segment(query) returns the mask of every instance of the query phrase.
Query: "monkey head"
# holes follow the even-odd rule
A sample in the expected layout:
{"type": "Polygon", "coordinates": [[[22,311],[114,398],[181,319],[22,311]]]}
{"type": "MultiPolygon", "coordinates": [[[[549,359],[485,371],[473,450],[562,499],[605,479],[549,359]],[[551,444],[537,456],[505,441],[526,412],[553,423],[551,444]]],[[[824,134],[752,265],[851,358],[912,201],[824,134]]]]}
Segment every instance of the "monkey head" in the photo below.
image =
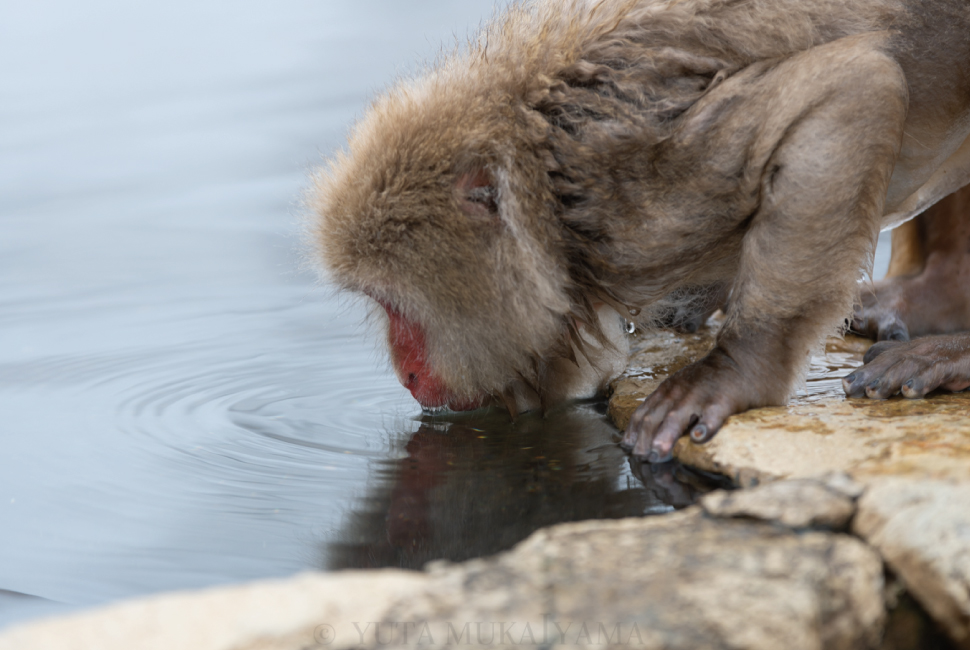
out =
{"type": "Polygon", "coordinates": [[[399,380],[426,409],[468,410],[501,398],[514,411],[595,394],[626,365],[627,346],[623,321],[616,312],[577,293],[570,275],[545,154],[539,145],[549,125],[507,100],[512,90],[487,77],[486,67],[468,65],[441,69],[419,81],[407,82],[377,100],[351,133],[347,150],[337,154],[316,178],[308,200],[316,214],[313,238],[331,280],[344,289],[364,294],[384,308],[390,357],[399,380]]]}

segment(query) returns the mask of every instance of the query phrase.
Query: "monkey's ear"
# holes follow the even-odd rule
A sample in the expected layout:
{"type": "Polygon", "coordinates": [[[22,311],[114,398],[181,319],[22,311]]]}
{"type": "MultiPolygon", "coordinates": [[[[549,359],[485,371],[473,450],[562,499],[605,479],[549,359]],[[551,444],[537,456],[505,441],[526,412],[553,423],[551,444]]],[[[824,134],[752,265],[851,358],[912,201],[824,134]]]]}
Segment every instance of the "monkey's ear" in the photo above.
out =
{"type": "Polygon", "coordinates": [[[479,167],[459,175],[456,181],[455,190],[460,207],[463,213],[472,218],[498,222],[498,193],[496,185],[492,177],[486,169],[479,167]]]}

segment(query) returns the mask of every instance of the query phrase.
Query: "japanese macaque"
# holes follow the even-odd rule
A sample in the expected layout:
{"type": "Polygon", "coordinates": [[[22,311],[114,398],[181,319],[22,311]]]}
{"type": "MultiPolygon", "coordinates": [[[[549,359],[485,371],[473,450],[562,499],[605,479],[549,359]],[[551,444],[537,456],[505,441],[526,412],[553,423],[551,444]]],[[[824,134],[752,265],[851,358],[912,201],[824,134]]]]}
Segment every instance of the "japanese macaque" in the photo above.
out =
{"type": "Polygon", "coordinates": [[[754,407],[785,403],[820,341],[840,328],[858,295],[857,278],[869,266],[878,230],[905,222],[970,180],[970,4],[964,0],[539,0],[512,5],[468,44],[418,78],[404,81],[375,101],[351,133],[348,147],[317,175],[311,195],[319,253],[333,282],[374,299],[387,315],[391,359],[399,377],[423,406],[469,409],[498,398],[517,410],[601,389],[623,363],[622,318],[650,324],[691,324],[724,295],[726,317],[711,353],[667,379],[634,414],[622,442],[639,458],[664,462],[681,434],[706,442],[729,415],[754,407]]]}
{"type": "Polygon", "coordinates": [[[892,232],[892,255],[887,277],[864,293],[852,322],[852,329],[881,342],[871,348],[864,359],[867,365],[844,379],[846,394],[856,397],[886,398],[901,392],[907,398],[919,398],[936,389],[959,391],[970,387],[970,190],[968,186],[942,200],[915,219],[902,225],[892,232]],[[909,341],[911,337],[926,337],[909,341]]]}

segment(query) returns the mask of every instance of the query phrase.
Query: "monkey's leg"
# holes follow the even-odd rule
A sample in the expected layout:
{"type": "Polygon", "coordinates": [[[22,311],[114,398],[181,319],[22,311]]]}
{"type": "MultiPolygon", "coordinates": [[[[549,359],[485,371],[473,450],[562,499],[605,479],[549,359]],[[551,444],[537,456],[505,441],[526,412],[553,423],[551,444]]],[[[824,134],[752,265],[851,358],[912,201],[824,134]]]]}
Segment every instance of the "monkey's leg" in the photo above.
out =
{"type": "Polygon", "coordinates": [[[895,262],[897,241],[905,245],[904,257],[914,257],[909,251],[917,251],[923,262],[909,269],[909,273],[890,276],[875,285],[873,291],[863,295],[863,305],[853,321],[853,329],[883,341],[873,346],[864,358],[865,366],[843,379],[844,390],[851,397],[887,398],[900,392],[908,398],[918,398],[937,388],[954,391],[962,390],[970,386],[970,335],[956,332],[970,330],[970,185],[945,198],[914,220],[909,237],[893,237],[893,258],[895,262]],[[896,345],[886,341],[946,332],[945,336],[931,336],[908,343],[896,345]],[[886,336],[887,332],[902,332],[905,336],[886,336]]]}
{"type": "MultiPolygon", "coordinates": [[[[709,441],[729,415],[754,407],[786,403],[793,384],[809,361],[811,351],[849,313],[856,290],[855,279],[876,236],[891,171],[899,149],[908,102],[906,82],[897,64],[865,38],[851,38],[815,48],[776,65],[760,82],[769,98],[758,117],[765,122],[750,150],[760,181],[760,205],[752,217],[741,248],[739,273],[735,279],[726,321],[710,354],[667,379],[634,413],[623,441],[639,457],[658,463],[670,458],[675,440],[689,431],[695,442],[709,441]]],[[[737,110],[757,111],[755,107],[741,103],[737,110]]]]}
{"type": "Polygon", "coordinates": [[[914,275],[922,270],[925,262],[920,224],[923,220],[920,216],[900,225],[891,232],[891,257],[885,278],[890,278],[900,276],[914,275]]]}
{"type": "Polygon", "coordinates": [[[907,340],[911,337],[970,330],[970,185],[946,197],[915,219],[902,226],[905,230],[893,233],[893,250],[890,271],[886,278],[863,290],[861,298],[861,308],[857,310],[851,326],[853,330],[877,340],[907,340]]]}

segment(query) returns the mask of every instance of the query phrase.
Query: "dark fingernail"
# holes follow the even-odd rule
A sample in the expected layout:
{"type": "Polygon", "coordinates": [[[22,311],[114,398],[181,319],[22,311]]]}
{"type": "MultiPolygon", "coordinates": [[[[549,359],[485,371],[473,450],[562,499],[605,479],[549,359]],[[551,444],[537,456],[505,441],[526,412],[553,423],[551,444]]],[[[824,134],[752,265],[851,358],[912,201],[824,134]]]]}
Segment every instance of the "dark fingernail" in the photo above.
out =
{"type": "Polygon", "coordinates": [[[702,424],[698,424],[691,430],[690,435],[691,439],[696,443],[704,442],[707,436],[708,432],[708,428],[702,424]]]}
{"type": "Polygon", "coordinates": [[[665,463],[673,459],[673,455],[672,450],[665,451],[654,449],[651,453],[648,459],[650,463],[655,464],[665,463]]]}
{"type": "Polygon", "coordinates": [[[856,374],[853,373],[844,378],[849,384],[853,383],[856,379],[856,374]]]}
{"type": "Polygon", "coordinates": [[[880,392],[880,384],[879,380],[876,380],[867,385],[865,392],[867,397],[875,399],[884,399],[880,392]]]}
{"type": "Polygon", "coordinates": [[[914,384],[914,380],[912,379],[911,379],[906,382],[905,382],[904,386],[908,388],[913,388],[914,384]]]}

